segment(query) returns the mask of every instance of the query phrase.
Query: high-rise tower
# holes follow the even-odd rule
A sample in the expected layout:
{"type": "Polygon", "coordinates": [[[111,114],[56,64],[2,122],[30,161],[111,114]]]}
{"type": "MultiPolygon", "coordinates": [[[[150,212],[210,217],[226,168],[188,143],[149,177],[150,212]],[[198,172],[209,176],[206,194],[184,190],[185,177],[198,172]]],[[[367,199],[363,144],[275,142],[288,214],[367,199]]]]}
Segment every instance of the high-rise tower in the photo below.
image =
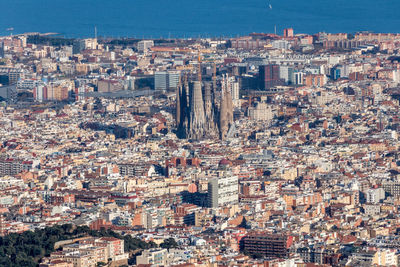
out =
{"type": "Polygon", "coordinates": [[[280,66],[276,64],[270,64],[268,65],[263,65],[259,66],[260,84],[260,88],[265,90],[279,85],[283,85],[283,83],[279,76],[280,72],[280,66]]]}
{"type": "Polygon", "coordinates": [[[5,54],[4,49],[5,51],[4,47],[4,43],[2,42],[0,42],[0,58],[4,58],[4,52],[5,54]]]}

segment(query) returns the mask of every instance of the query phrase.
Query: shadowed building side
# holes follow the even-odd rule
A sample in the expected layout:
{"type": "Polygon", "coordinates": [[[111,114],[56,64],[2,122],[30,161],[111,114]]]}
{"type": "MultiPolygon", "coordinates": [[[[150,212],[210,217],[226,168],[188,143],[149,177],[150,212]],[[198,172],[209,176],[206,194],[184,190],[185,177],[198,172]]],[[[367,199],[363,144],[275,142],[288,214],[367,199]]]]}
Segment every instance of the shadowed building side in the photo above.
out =
{"type": "Polygon", "coordinates": [[[189,104],[188,97],[188,89],[189,85],[188,84],[187,77],[185,76],[184,75],[183,80],[180,84],[177,89],[177,101],[176,112],[177,136],[180,138],[187,138],[187,130],[189,126],[189,118],[190,120],[189,113],[190,115],[189,109],[188,102],[189,104]]]}

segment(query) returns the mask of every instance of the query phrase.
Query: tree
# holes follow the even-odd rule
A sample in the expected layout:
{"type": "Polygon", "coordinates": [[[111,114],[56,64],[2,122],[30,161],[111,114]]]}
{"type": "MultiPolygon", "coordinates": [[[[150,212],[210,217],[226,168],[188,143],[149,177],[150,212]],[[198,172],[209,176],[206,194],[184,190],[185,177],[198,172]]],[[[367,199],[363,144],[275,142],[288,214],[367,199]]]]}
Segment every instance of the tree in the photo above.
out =
{"type": "Polygon", "coordinates": [[[148,246],[148,248],[156,248],[159,246],[153,241],[149,241],[148,246]]]}
{"type": "Polygon", "coordinates": [[[21,266],[37,266],[42,257],[50,255],[50,254],[55,251],[54,244],[58,241],[72,239],[84,236],[91,236],[98,237],[102,236],[109,237],[116,237],[116,238],[125,240],[125,252],[134,251],[140,249],[146,249],[157,246],[154,242],[146,242],[137,238],[133,238],[129,235],[123,236],[111,230],[95,231],[86,226],[79,226],[74,229],[74,226],[70,225],[62,225],[58,226],[48,227],[44,229],[38,229],[33,232],[29,231],[19,234],[13,233],[3,237],[0,237],[0,266],[13,266],[17,267],[21,266]]]}
{"type": "Polygon", "coordinates": [[[260,253],[256,253],[252,255],[255,259],[259,259],[263,258],[263,254],[260,253]]]}
{"type": "Polygon", "coordinates": [[[251,228],[249,224],[247,222],[246,218],[243,216],[242,222],[238,225],[238,227],[245,228],[245,229],[249,229],[251,228]]]}
{"type": "Polygon", "coordinates": [[[160,245],[162,248],[166,248],[168,249],[173,248],[177,248],[179,246],[177,242],[176,242],[174,238],[167,238],[169,239],[165,239],[163,243],[160,245]]]}

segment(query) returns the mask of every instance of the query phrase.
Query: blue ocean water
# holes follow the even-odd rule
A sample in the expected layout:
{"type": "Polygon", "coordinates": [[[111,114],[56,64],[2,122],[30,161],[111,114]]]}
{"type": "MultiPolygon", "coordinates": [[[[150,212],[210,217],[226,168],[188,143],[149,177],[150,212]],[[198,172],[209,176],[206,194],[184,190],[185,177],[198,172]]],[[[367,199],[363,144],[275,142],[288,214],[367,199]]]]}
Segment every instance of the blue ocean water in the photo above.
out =
{"type": "Polygon", "coordinates": [[[97,26],[98,35],[110,37],[186,37],[209,36],[233,36],[247,34],[251,32],[273,32],[275,24],[279,34],[285,27],[293,27],[296,33],[313,33],[321,31],[332,32],[351,32],[367,30],[377,32],[400,32],[400,17],[398,13],[400,6],[400,0],[270,0],[0,0],[0,35],[8,35],[7,28],[14,28],[13,34],[28,32],[56,32],[68,37],[88,37],[94,35],[94,27],[97,26]]]}

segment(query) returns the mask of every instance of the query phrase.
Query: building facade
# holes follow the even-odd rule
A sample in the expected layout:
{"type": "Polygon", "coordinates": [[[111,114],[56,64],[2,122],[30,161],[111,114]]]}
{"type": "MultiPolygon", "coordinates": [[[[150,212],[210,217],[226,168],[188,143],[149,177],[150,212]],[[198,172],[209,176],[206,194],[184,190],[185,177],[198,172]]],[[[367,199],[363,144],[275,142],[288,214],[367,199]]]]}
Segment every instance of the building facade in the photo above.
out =
{"type": "Polygon", "coordinates": [[[224,173],[221,177],[217,177],[210,180],[208,184],[208,204],[210,208],[216,208],[228,205],[237,204],[238,202],[238,177],[233,175],[229,175],[229,173],[224,173]]]}
{"type": "Polygon", "coordinates": [[[241,239],[241,249],[246,252],[252,255],[259,255],[268,258],[285,258],[288,254],[288,250],[292,243],[292,237],[282,234],[275,234],[265,233],[259,232],[261,233],[255,232],[257,233],[252,233],[248,235],[241,239]]]}

